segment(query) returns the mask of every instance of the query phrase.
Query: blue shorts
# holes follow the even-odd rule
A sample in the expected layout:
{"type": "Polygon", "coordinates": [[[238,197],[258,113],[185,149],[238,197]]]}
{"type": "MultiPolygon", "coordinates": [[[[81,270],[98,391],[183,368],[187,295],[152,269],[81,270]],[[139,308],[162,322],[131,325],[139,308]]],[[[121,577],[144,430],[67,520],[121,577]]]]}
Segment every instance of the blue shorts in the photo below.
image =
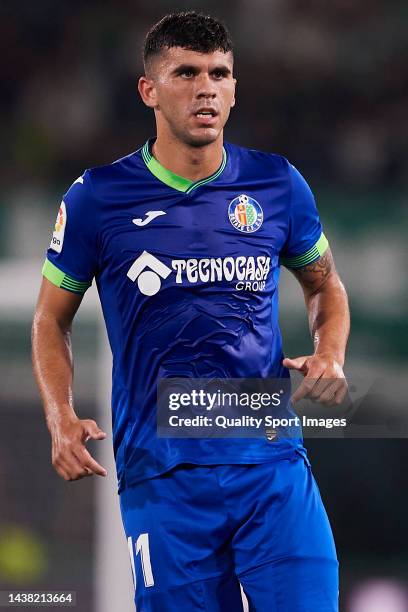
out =
{"type": "Polygon", "coordinates": [[[259,612],[338,612],[338,563],[331,529],[307,456],[297,450],[292,458],[263,464],[199,466],[183,464],[160,476],[140,483],[123,491],[120,496],[122,516],[128,542],[135,585],[135,604],[138,612],[242,612],[241,584],[248,600],[249,610],[259,612]]]}

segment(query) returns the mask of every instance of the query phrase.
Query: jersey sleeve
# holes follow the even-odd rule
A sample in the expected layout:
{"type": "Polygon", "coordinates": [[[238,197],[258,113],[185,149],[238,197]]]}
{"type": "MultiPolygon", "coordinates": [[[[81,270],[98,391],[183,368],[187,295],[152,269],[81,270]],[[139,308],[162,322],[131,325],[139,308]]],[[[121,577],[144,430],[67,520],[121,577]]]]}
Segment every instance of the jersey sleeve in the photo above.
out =
{"type": "Polygon", "coordinates": [[[323,232],[314,197],[311,190],[306,181],[294,166],[289,163],[289,170],[291,185],[291,197],[289,218],[288,225],[288,236],[280,255],[280,263],[289,268],[297,268],[302,267],[311,263],[323,255],[328,247],[328,242],[323,232]]]}
{"type": "Polygon", "coordinates": [[[97,225],[95,217],[95,209],[88,170],[82,176],[76,180],[64,196],[59,208],[51,242],[42,271],[44,277],[57,286],[78,294],[83,294],[91,284],[97,268],[97,225]]]}

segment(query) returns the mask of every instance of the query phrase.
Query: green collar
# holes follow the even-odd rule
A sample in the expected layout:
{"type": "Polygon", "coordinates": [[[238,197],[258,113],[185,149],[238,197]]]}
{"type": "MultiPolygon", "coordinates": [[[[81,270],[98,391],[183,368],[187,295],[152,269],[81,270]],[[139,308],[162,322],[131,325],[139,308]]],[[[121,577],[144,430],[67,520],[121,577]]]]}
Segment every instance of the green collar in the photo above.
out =
{"type": "Polygon", "coordinates": [[[223,146],[223,156],[221,164],[217,171],[210,176],[199,180],[195,182],[175,174],[160,164],[153,156],[150,151],[149,142],[148,140],[141,150],[142,157],[147,167],[155,177],[168,186],[184,193],[189,193],[193,190],[202,185],[210,182],[216,179],[223,171],[225,167],[227,159],[227,155],[223,146]]]}

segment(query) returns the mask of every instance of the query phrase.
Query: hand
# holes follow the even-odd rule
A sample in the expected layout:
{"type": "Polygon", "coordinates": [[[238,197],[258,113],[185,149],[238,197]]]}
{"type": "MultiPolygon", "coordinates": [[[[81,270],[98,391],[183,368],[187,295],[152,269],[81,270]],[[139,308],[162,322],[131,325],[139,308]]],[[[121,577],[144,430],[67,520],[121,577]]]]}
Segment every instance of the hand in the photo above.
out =
{"type": "Polygon", "coordinates": [[[283,361],[283,365],[288,368],[300,371],[304,376],[303,381],[295,392],[292,397],[292,403],[294,404],[303,397],[307,397],[326,405],[339,405],[344,399],[346,395],[348,387],[342,367],[330,354],[321,353],[307,356],[303,356],[292,359],[286,357],[283,361]]]}
{"type": "Polygon", "coordinates": [[[107,472],[103,467],[94,460],[86,448],[85,443],[90,439],[101,440],[105,439],[106,435],[98,426],[94,420],[88,419],[83,420],[76,418],[67,420],[63,423],[51,428],[52,446],[52,465],[60,476],[68,481],[78,480],[84,477],[96,474],[102,476],[106,476],[107,472]]]}

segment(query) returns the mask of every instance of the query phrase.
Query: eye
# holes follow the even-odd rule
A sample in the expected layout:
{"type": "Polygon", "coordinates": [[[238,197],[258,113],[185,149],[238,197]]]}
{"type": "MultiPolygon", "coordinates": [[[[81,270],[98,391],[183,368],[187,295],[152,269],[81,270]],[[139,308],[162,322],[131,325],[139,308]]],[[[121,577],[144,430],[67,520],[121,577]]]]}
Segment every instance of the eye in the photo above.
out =
{"type": "Polygon", "coordinates": [[[183,78],[192,78],[194,75],[194,73],[192,69],[186,69],[179,73],[183,78]]]}
{"type": "Polygon", "coordinates": [[[221,70],[215,70],[213,73],[214,78],[220,80],[218,79],[222,79],[225,75],[225,73],[221,70]]]}

